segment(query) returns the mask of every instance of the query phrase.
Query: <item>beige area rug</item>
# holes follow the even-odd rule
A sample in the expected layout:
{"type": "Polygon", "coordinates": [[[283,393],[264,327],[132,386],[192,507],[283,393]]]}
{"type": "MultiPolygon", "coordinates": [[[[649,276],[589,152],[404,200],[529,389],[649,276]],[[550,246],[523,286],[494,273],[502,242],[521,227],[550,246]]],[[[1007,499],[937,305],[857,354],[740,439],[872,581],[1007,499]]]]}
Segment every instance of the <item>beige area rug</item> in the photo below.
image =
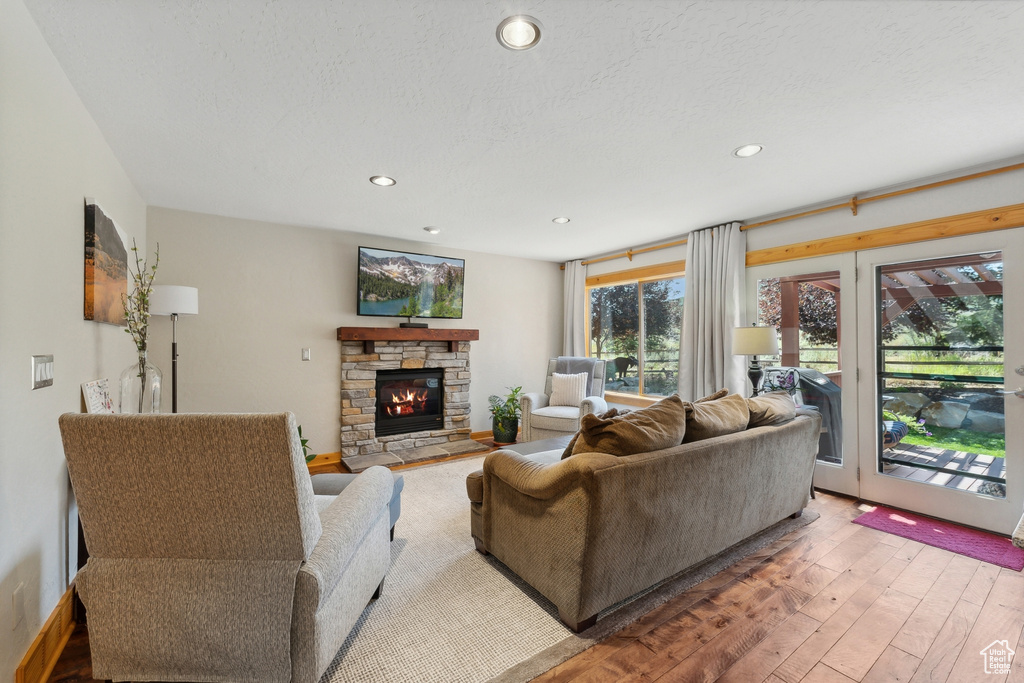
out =
{"type": "Polygon", "coordinates": [[[392,547],[392,562],[381,599],[371,602],[321,681],[333,683],[363,682],[472,683],[494,680],[506,683],[527,681],[600,641],[685,590],[788,533],[817,519],[817,514],[808,510],[800,519],[784,521],[704,563],[671,578],[646,593],[604,611],[595,626],[577,636],[560,623],[554,606],[492,557],[476,553],[470,534],[469,505],[465,490],[465,475],[482,467],[482,456],[402,471],[405,479],[401,513],[392,547]]]}

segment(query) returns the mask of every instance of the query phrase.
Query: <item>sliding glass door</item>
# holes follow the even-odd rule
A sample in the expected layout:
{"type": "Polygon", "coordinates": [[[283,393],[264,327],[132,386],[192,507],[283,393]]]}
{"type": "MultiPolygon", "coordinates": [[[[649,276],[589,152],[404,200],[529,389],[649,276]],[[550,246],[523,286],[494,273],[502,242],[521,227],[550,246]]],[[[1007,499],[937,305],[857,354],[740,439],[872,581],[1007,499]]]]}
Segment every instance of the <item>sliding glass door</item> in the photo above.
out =
{"type": "Polygon", "coordinates": [[[1024,401],[1012,392],[1024,383],[1024,320],[1017,312],[1024,310],[1024,228],[980,235],[858,253],[858,352],[861,371],[859,410],[861,497],[1001,533],[1009,533],[1019,519],[1024,501],[1024,401]]]}

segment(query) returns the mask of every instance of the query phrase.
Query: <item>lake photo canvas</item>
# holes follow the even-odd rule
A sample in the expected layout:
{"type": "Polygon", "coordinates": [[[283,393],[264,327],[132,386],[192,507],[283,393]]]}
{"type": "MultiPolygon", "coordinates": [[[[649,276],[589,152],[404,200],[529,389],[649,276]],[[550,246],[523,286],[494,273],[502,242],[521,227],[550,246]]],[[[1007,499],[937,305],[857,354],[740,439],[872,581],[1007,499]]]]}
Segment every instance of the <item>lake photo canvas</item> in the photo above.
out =
{"type": "Polygon", "coordinates": [[[464,277],[464,260],[460,259],[360,247],[359,253],[358,308],[359,315],[380,316],[440,318],[462,318],[464,277]]]}

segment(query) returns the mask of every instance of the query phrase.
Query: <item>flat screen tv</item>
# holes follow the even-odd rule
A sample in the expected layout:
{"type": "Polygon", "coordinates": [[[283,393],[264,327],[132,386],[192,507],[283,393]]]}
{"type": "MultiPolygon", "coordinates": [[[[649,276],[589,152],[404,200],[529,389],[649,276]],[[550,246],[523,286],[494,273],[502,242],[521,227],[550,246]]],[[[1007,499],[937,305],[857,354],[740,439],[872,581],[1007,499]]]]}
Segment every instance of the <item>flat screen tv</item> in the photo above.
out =
{"type": "Polygon", "coordinates": [[[451,258],[373,248],[359,247],[357,313],[364,316],[378,316],[461,319],[463,314],[464,259],[451,258]]]}

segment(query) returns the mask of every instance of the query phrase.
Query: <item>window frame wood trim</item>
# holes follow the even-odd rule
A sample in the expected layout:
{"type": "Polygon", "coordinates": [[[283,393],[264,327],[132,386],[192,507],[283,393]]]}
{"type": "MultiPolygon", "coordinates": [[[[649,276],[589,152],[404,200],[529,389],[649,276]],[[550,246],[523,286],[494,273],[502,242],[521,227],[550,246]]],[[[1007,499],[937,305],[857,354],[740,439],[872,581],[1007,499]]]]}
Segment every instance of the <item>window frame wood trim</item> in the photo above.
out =
{"type": "Polygon", "coordinates": [[[1024,203],[882,228],[747,252],[746,257],[746,268],[826,255],[832,255],[882,247],[897,246],[956,236],[975,234],[1024,226],[1024,203]]]}
{"type": "Polygon", "coordinates": [[[670,262],[587,277],[585,283],[588,290],[592,288],[656,280],[685,277],[685,260],[670,262]]]}

